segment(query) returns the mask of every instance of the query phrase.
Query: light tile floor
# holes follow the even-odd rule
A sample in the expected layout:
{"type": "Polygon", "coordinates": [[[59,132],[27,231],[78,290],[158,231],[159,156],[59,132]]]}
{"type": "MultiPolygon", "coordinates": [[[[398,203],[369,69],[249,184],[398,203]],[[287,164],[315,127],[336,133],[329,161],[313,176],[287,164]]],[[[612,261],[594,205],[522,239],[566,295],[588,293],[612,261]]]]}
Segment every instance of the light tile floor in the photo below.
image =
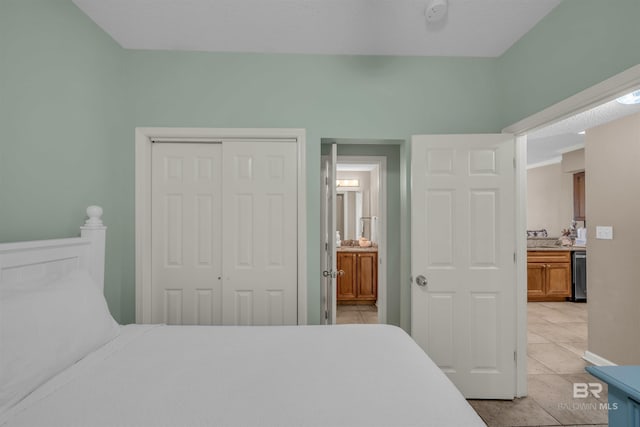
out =
{"type": "MultiPolygon", "coordinates": [[[[486,400],[469,400],[470,404],[490,427],[541,426],[582,426],[600,427],[607,426],[607,411],[600,408],[600,403],[607,403],[606,385],[588,374],[583,368],[589,364],[580,357],[587,348],[587,305],[583,303],[557,302],[528,303],[528,396],[510,401],[486,400]],[[573,397],[573,382],[598,382],[603,384],[603,392],[599,398],[575,399],[573,397]]],[[[354,305],[350,306],[340,305],[336,314],[337,324],[360,323],[377,323],[377,306],[354,305]]]]}
{"type": "Polygon", "coordinates": [[[587,304],[566,302],[528,302],[528,396],[510,401],[484,400],[469,400],[470,404],[489,426],[607,426],[607,409],[600,409],[600,403],[607,403],[606,385],[589,374],[583,369],[589,364],[580,357],[587,348],[587,304]],[[575,382],[599,383],[603,384],[603,392],[599,398],[573,399],[573,386],[575,382]]]}
{"type": "Polygon", "coordinates": [[[337,306],[336,321],[337,324],[378,324],[378,318],[377,307],[374,305],[341,305],[337,306]]]}

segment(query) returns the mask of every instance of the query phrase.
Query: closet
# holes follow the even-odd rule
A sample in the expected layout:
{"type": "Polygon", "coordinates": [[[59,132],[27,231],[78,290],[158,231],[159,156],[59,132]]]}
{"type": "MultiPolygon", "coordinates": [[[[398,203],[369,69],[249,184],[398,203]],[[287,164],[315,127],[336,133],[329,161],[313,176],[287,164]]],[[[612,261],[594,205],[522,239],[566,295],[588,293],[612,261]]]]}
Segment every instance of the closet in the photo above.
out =
{"type": "Polygon", "coordinates": [[[214,142],[153,142],[151,149],[151,297],[151,319],[153,323],[222,325],[270,325],[297,324],[297,193],[297,146],[295,141],[224,139],[214,142]]]}

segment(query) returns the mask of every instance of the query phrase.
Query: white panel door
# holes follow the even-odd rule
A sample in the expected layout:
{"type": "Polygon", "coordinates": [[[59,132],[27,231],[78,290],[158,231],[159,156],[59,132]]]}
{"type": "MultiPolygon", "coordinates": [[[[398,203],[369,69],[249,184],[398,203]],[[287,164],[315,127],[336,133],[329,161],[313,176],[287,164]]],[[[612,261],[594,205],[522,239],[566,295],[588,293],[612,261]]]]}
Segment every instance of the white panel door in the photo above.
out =
{"type": "Polygon", "coordinates": [[[290,142],[234,141],[230,143],[223,143],[223,174],[224,178],[223,199],[223,267],[224,287],[223,292],[224,306],[223,323],[229,325],[297,325],[297,144],[290,142]]]}
{"type": "Polygon", "coordinates": [[[412,137],[411,192],[412,286],[412,336],[441,369],[445,372],[467,398],[488,398],[511,399],[515,394],[515,289],[516,284],[515,253],[515,204],[514,137],[506,134],[488,135],[421,135],[412,137]]]}
{"type": "Polygon", "coordinates": [[[221,144],[189,143],[154,143],[152,147],[152,207],[151,211],[152,247],[152,323],[221,325],[222,321],[221,256],[221,181],[222,177],[221,156],[221,144]]]}
{"type": "Polygon", "coordinates": [[[337,259],[336,247],[337,243],[336,228],[336,174],[337,152],[337,144],[332,144],[330,155],[322,158],[322,176],[321,217],[321,242],[323,246],[321,249],[322,294],[321,315],[321,324],[336,324],[337,304],[336,291],[337,279],[337,259]]]}

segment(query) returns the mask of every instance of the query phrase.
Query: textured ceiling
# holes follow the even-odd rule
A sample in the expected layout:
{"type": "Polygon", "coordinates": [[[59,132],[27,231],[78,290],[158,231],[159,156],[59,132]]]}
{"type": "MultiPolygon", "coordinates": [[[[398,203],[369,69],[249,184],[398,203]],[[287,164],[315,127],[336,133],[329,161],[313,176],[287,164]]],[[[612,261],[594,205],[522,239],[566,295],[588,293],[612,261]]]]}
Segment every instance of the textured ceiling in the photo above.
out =
{"type": "Polygon", "coordinates": [[[596,126],[601,125],[628,115],[640,112],[640,105],[623,105],[614,100],[573,116],[549,126],[528,134],[527,164],[534,165],[551,161],[558,158],[569,149],[584,146],[584,135],[579,135],[578,132],[584,131],[596,126]]]}
{"type": "Polygon", "coordinates": [[[424,14],[429,0],[73,0],[75,4],[125,48],[138,49],[234,52],[441,56],[498,57],[559,4],[561,0],[449,0],[449,10],[444,21],[427,25],[424,14]]]}

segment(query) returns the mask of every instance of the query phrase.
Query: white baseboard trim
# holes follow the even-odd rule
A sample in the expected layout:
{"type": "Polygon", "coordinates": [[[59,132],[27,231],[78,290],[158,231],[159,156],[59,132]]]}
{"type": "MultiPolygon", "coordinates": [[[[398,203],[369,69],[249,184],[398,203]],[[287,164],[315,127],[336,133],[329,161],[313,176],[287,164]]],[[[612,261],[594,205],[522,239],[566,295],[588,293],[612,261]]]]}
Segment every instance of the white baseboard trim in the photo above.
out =
{"type": "Polygon", "coordinates": [[[600,356],[589,351],[585,351],[585,352],[582,357],[585,360],[597,366],[616,366],[618,365],[600,356]]]}

